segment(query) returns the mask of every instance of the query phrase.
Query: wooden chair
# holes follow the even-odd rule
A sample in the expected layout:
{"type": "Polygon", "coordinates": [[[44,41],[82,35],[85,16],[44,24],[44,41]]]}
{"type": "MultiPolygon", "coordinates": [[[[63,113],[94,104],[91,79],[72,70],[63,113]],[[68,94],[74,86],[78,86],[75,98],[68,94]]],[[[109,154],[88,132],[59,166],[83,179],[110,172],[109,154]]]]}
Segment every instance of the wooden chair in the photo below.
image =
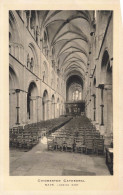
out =
{"type": "Polygon", "coordinates": [[[101,153],[104,154],[104,139],[96,138],[94,140],[94,149],[97,154],[101,153]]]}
{"type": "Polygon", "coordinates": [[[12,132],[10,139],[10,146],[13,147],[17,147],[17,134],[13,133],[12,132]]]}
{"type": "Polygon", "coordinates": [[[75,152],[78,152],[83,153],[86,147],[85,145],[84,138],[85,137],[77,137],[79,138],[75,138],[75,152]]]}
{"type": "Polygon", "coordinates": [[[100,138],[100,132],[96,131],[94,133],[94,137],[96,138],[100,138]]]}
{"type": "Polygon", "coordinates": [[[63,137],[61,136],[62,137],[58,136],[60,137],[55,137],[55,146],[56,152],[58,150],[63,151],[63,137]]]}
{"type": "Polygon", "coordinates": [[[23,134],[20,133],[17,137],[16,141],[17,139],[17,146],[18,148],[22,148],[23,146],[23,134]]]}
{"type": "Polygon", "coordinates": [[[94,146],[93,139],[87,139],[86,137],[85,141],[86,149],[86,153],[87,155],[88,151],[91,151],[91,153],[94,153],[94,146]]]}
{"type": "Polygon", "coordinates": [[[73,152],[74,146],[74,139],[69,137],[65,139],[65,148],[66,152],[69,151],[73,152]]]}
{"type": "Polygon", "coordinates": [[[54,137],[50,136],[48,136],[47,139],[47,146],[48,150],[54,150],[54,137]]]}
{"type": "Polygon", "coordinates": [[[33,143],[33,139],[31,135],[29,135],[27,140],[26,141],[26,145],[28,149],[31,149],[32,148],[34,144],[33,143]]]}

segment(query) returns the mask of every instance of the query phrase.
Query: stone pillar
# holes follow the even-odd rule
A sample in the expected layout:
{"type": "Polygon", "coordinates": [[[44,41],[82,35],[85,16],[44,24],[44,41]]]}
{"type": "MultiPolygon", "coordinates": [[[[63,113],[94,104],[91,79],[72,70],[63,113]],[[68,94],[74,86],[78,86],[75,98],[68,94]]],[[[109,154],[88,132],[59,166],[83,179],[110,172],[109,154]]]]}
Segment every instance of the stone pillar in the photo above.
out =
{"type": "Polygon", "coordinates": [[[51,107],[51,100],[47,100],[47,111],[48,119],[51,119],[52,118],[51,107]]]}
{"type": "Polygon", "coordinates": [[[37,122],[37,109],[36,98],[37,100],[36,96],[31,96],[30,99],[30,116],[31,122],[37,122]]]}
{"type": "Polygon", "coordinates": [[[26,12],[27,22],[27,27],[30,31],[30,24],[31,12],[29,11],[26,12]]]}
{"type": "Polygon", "coordinates": [[[107,109],[107,113],[106,128],[106,132],[107,134],[111,134],[113,129],[113,108],[112,93],[112,85],[110,85],[106,84],[105,87],[106,94],[106,98],[107,106],[106,104],[107,109]]]}
{"type": "Polygon", "coordinates": [[[19,107],[20,109],[19,104],[19,97],[20,89],[16,89],[15,92],[16,90],[17,98],[17,107],[16,105],[17,113],[17,119],[16,124],[19,125],[20,124],[19,119],[19,107]]]}
{"type": "Polygon", "coordinates": [[[17,118],[17,112],[16,105],[17,107],[16,99],[17,99],[15,90],[11,89],[10,88],[9,95],[9,126],[11,127],[16,124],[17,118]]]}
{"type": "Polygon", "coordinates": [[[96,121],[95,126],[96,124],[96,129],[99,130],[99,123],[100,119],[99,121],[100,117],[100,105],[99,107],[100,103],[99,101],[100,99],[100,92],[99,94],[100,90],[99,88],[96,88],[96,121]]]}
{"type": "Polygon", "coordinates": [[[44,120],[48,120],[49,118],[49,108],[48,101],[50,100],[46,100],[44,103],[44,120]]]}
{"type": "Polygon", "coordinates": [[[40,44],[41,52],[43,52],[43,39],[40,39],[40,44]]]}
{"type": "Polygon", "coordinates": [[[53,103],[53,118],[55,118],[55,103],[53,103]]]}
{"type": "Polygon", "coordinates": [[[36,30],[36,41],[39,46],[39,42],[40,34],[39,27],[37,25],[36,30]]]}
{"type": "Polygon", "coordinates": [[[32,122],[33,118],[33,101],[30,96],[30,119],[32,122]]]}
{"type": "Polygon", "coordinates": [[[43,97],[40,97],[40,105],[39,103],[40,107],[40,120],[43,120],[43,97]]]}
{"type": "Polygon", "coordinates": [[[41,97],[39,96],[37,96],[37,121],[38,123],[41,119],[41,97]]]}
{"type": "Polygon", "coordinates": [[[101,126],[104,125],[104,113],[103,115],[104,111],[104,105],[102,104],[100,105],[101,111],[101,125],[100,123],[101,126]]]}
{"type": "Polygon", "coordinates": [[[54,103],[54,109],[55,107],[54,111],[55,109],[55,114],[54,115],[56,119],[57,117],[57,103],[54,103]]]}
{"type": "Polygon", "coordinates": [[[26,11],[27,13],[26,9],[23,13],[23,19],[27,27],[27,20],[26,11]]]}
{"type": "Polygon", "coordinates": [[[21,61],[21,46],[18,46],[18,60],[21,61]]]}
{"type": "Polygon", "coordinates": [[[61,114],[61,104],[59,104],[59,117],[61,114]]]}
{"type": "Polygon", "coordinates": [[[93,96],[93,108],[92,106],[93,114],[93,120],[95,124],[96,118],[96,95],[95,94],[91,95],[93,96]]]}

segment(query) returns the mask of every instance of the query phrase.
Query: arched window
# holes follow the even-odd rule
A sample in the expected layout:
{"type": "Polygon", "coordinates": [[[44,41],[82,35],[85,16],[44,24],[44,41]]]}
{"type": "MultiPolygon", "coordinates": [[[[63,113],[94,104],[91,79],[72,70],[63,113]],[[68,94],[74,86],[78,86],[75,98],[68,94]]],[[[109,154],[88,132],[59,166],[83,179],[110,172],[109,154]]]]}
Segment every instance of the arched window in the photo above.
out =
{"type": "Polygon", "coordinates": [[[76,93],[76,100],[78,100],[79,96],[79,91],[77,89],[75,93],[76,93]]]}
{"type": "Polygon", "coordinates": [[[33,72],[38,72],[38,60],[35,48],[33,45],[34,44],[29,44],[27,54],[27,68],[28,68],[33,72]]]}

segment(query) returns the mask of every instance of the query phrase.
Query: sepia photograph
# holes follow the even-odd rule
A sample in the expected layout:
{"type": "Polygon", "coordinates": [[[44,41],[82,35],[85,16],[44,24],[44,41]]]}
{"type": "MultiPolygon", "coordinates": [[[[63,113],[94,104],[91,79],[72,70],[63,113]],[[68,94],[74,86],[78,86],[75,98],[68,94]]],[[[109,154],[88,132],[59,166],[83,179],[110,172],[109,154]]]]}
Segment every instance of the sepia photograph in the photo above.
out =
{"type": "Polygon", "coordinates": [[[111,176],[114,174],[113,169],[113,76],[113,10],[9,10],[9,105],[9,175],[12,176],[111,176]]]}

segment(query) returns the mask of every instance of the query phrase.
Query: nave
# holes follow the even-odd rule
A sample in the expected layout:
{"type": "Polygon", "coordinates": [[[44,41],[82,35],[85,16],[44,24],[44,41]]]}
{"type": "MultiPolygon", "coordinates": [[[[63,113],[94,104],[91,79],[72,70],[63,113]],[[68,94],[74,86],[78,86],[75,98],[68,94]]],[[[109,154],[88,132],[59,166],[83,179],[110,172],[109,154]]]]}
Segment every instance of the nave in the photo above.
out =
{"type": "MultiPolygon", "coordinates": [[[[97,136],[98,138],[96,139],[99,139],[100,135],[96,135],[96,130],[92,128],[88,129],[92,125],[90,121],[84,116],[80,117],[77,116],[72,119],[66,124],[58,129],[53,133],[49,133],[45,136],[46,135],[42,136],[39,140],[39,143],[30,150],[27,150],[23,148],[18,148],[12,147],[10,150],[10,175],[12,176],[17,175],[34,176],[32,175],[39,176],[46,176],[44,175],[53,176],[58,176],[67,175],[65,176],[74,175],[85,175],[89,176],[94,175],[110,175],[110,173],[106,164],[106,159],[104,153],[101,153],[99,156],[98,153],[94,153],[93,148],[90,148],[90,144],[85,146],[89,146],[88,150],[89,149],[91,149],[91,152],[87,153],[79,151],[80,150],[75,151],[71,150],[64,151],[60,149],[59,144],[60,144],[57,139],[57,149],[51,150],[48,147],[48,138],[54,135],[55,134],[57,138],[63,138],[63,133],[66,131],[70,133],[71,135],[67,135],[67,139],[71,137],[72,140],[72,136],[75,132],[77,138],[82,138],[82,131],[76,131],[82,129],[88,130],[84,136],[83,134],[83,139],[84,137],[86,141],[89,140],[95,140],[97,136]],[[93,129],[95,133],[95,138],[94,136],[94,132],[93,135],[93,139],[91,133],[87,134],[88,131],[92,131],[92,129],[93,129]],[[90,137],[91,134],[91,139],[90,137]]],[[[71,140],[68,144],[68,149],[72,143],[72,141],[71,140]]]]}
{"type": "Polygon", "coordinates": [[[66,175],[76,174],[71,170],[82,171],[80,175],[104,174],[102,169],[108,165],[111,174],[113,174],[113,110],[113,21],[113,11],[109,10],[9,10],[9,94],[9,135],[10,157],[10,175],[38,175],[47,175],[48,166],[52,169],[48,173],[52,175],[56,174],[61,175],[68,174],[66,175]],[[58,167],[61,171],[58,173],[51,171],[58,167]],[[40,170],[32,172],[33,168],[37,170],[38,165],[40,170]],[[69,164],[74,163],[70,169],[69,164]],[[75,164],[74,159],[78,160],[75,164]],[[42,168],[47,165],[46,169],[42,168]],[[92,162],[92,166],[88,163],[92,162]]]}

